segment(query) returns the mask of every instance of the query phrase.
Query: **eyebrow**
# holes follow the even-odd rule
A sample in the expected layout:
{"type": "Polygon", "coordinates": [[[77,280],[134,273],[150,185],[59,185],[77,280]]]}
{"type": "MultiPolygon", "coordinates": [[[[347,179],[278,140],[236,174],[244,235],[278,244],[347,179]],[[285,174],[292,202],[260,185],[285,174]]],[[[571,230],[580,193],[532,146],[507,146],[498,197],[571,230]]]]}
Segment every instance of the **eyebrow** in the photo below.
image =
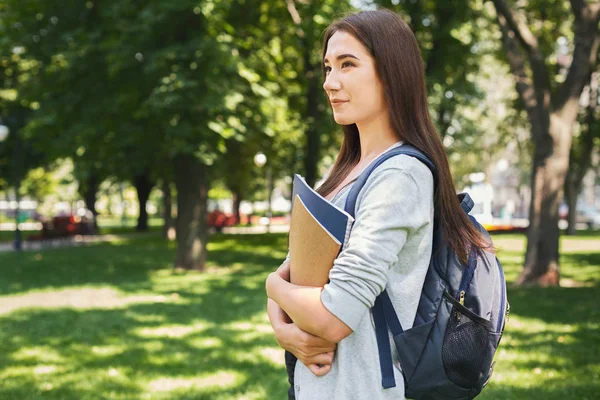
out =
{"type": "MultiPolygon", "coordinates": [[[[344,58],[353,58],[360,61],[356,56],[346,53],[348,54],[342,54],[337,56],[336,59],[339,60],[343,59],[344,58]]],[[[327,58],[325,58],[323,62],[326,63],[328,63],[329,62],[327,58]]]]}

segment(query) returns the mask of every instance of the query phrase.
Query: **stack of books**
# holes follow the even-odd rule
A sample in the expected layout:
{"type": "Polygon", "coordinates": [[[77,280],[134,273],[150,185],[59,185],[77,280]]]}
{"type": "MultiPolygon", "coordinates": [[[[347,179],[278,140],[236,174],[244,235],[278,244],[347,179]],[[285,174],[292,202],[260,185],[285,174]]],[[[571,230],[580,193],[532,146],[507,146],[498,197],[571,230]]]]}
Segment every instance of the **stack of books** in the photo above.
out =
{"type": "Polygon", "coordinates": [[[313,190],[300,175],[295,174],[293,184],[292,207],[289,238],[290,260],[290,277],[292,283],[304,286],[324,286],[328,281],[329,272],[333,265],[335,259],[339,254],[355,219],[345,211],[332,203],[313,190]]]}

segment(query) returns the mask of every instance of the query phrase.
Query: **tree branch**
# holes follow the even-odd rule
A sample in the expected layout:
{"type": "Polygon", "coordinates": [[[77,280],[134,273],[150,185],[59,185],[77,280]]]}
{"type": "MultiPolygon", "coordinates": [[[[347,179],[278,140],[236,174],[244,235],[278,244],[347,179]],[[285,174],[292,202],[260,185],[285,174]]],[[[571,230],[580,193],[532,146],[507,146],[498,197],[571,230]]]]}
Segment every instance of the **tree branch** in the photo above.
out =
{"type": "Polygon", "coordinates": [[[506,20],[509,29],[515,33],[517,39],[528,54],[539,51],[539,45],[537,39],[529,29],[527,25],[520,20],[514,11],[510,9],[510,8],[504,0],[492,0],[497,12],[503,15],[506,20]]]}
{"type": "Polygon", "coordinates": [[[286,5],[289,13],[293,21],[296,26],[296,32],[299,37],[302,38],[304,37],[304,32],[301,28],[302,19],[296,7],[294,0],[286,0],[286,5]]]}
{"type": "Polygon", "coordinates": [[[572,61],[565,80],[559,88],[556,96],[554,100],[553,108],[562,112],[573,113],[577,112],[577,105],[581,92],[588,81],[592,68],[596,63],[600,41],[600,33],[598,29],[598,25],[600,18],[600,4],[596,3],[592,6],[582,7],[582,0],[570,0],[575,14],[575,20],[573,29],[575,36],[575,47],[573,53],[572,61]]]}
{"type": "Polygon", "coordinates": [[[545,56],[540,52],[538,40],[532,33],[527,26],[506,3],[505,0],[492,0],[496,10],[498,19],[507,31],[507,36],[519,43],[526,53],[532,70],[533,86],[535,93],[538,107],[549,108],[551,99],[550,92],[550,82],[548,69],[545,63],[545,56]],[[504,22],[502,22],[500,17],[503,17],[504,22]]]}
{"type": "Polygon", "coordinates": [[[582,12],[585,7],[585,0],[570,0],[571,7],[574,13],[576,19],[582,16],[582,12]]]}
{"type": "Polygon", "coordinates": [[[530,115],[535,112],[537,105],[537,101],[532,83],[526,72],[526,61],[516,40],[509,29],[506,19],[501,14],[497,14],[497,17],[501,31],[507,58],[511,72],[516,82],[516,88],[519,95],[524,104],[526,110],[530,115]]]}

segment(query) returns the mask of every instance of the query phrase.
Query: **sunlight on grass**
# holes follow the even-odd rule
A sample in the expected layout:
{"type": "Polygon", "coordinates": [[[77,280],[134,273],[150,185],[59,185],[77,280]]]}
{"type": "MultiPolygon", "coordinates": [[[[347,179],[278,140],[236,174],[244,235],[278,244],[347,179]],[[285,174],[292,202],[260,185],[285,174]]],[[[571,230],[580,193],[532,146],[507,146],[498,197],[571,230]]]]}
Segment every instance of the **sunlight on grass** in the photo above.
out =
{"type": "Polygon", "coordinates": [[[188,343],[191,346],[201,349],[206,349],[222,347],[224,343],[220,338],[216,337],[198,337],[189,340],[188,343]]]}
{"type": "Polygon", "coordinates": [[[81,288],[79,289],[67,289],[56,291],[35,292],[22,295],[0,297],[0,315],[9,313],[19,309],[32,308],[48,308],[67,307],[77,309],[85,309],[98,308],[107,309],[127,307],[132,304],[141,303],[149,303],[169,301],[169,298],[161,295],[145,295],[123,296],[117,290],[110,288],[81,288]]]}
{"type": "Polygon", "coordinates": [[[49,346],[33,346],[31,347],[24,347],[20,348],[14,352],[11,356],[12,359],[16,361],[36,361],[44,363],[54,363],[58,362],[61,363],[67,360],[57,351],[49,346]]]}
{"type": "MultiPolygon", "coordinates": [[[[0,374],[0,399],[98,400],[189,399],[232,400],[283,399],[287,388],[283,354],[272,333],[265,310],[264,279],[286,256],[287,238],[283,235],[214,235],[209,244],[209,260],[206,272],[173,270],[174,243],[165,243],[156,236],[120,240],[118,244],[100,244],[77,248],[48,250],[42,253],[0,254],[0,374]]],[[[600,380],[600,308],[596,305],[600,294],[600,236],[562,238],[561,277],[564,288],[543,288],[510,286],[508,296],[511,306],[511,315],[497,355],[494,377],[479,398],[486,400],[520,399],[535,400],[596,399],[600,380]]],[[[514,282],[523,268],[524,235],[495,235],[493,239],[501,251],[497,254],[505,269],[508,282],[514,282]]]]}
{"type": "Polygon", "coordinates": [[[221,371],[215,374],[196,377],[181,378],[173,377],[166,377],[157,379],[150,382],[148,386],[151,392],[166,392],[183,389],[200,389],[215,386],[221,388],[227,387],[243,381],[243,375],[235,371],[221,371]]]}
{"type": "Polygon", "coordinates": [[[257,348],[257,353],[261,356],[262,360],[269,362],[274,366],[278,366],[285,367],[285,362],[281,355],[281,349],[277,347],[263,347],[258,349],[257,348]]]}
{"type": "Polygon", "coordinates": [[[600,361],[593,354],[598,353],[597,349],[589,349],[585,346],[588,341],[586,336],[581,337],[581,332],[598,332],[600,324],[591,322],[574,325],[553,323],[548,323],[538,318],[513,317],[508,324],[496,358],[497,363],[496,370],[490,388],[508,385],[515,389],[523,389],[534,390],[539,387],[554,388],[565,384],[572,385],[578,381],[599,382],[598,373],[600,369],[600,361]],[[559,380],[560,376],[569,378],[565,383],[559,380]]]}
{"type": "Polygon", "coordinates": [[[56,372],[59,368],[55,365],[39,365],[33,368],[33,373],[36,375],[41,375],[56,372]]]}
{"type": "Polygon", "coordinates": [[[106,345],[102,346],[94,346],[90,349],[95,356],[106,357],[111,357],[122,353],[126,350],[126,346],[122,345],[106,345]]]}
{"type": "Polygon", "coordinates": [[[198,323],[191,325],[167,325],[154,328],[143,328],[135,330],[133,333],[139,336],[150,338],[160,337],[173,338],[182,338],[192,333],[196,333],[201,332],[214,325],[205,323],[198,323]]]}

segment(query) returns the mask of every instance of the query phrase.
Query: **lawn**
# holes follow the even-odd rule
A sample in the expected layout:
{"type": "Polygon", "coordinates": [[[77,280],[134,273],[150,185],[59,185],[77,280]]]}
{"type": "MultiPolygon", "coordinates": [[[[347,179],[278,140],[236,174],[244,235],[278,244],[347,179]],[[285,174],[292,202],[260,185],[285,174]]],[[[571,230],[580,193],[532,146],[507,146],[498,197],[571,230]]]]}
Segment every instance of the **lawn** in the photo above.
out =
{"type": "MultiPolygon", "coordinates": [[[[173,273],[171,266],[175,244],[162,242],[157,234],[84,247],[21,253],[0,253],[0,399],[32,400],[39,399],[284,399],[286,387],[282,353],[272,336],[265,311],[264,278],[284,259],[287,239],[284,235],[216,235],[211,238],[209,267],[206,273],[173,273]]],[[[482,395],[481,399],[596,399],[600,383],[600,309],[596,300],[600,298],[600,235],[587,235],[584,239],[563,238],[562,274],[565,288],[510,288],[511,317],[499,351],[494,377],[482,395]]],[[[518,234],[494,237],[508,280],[515,280],[522,262],[524,238],[518,234]]]]}

